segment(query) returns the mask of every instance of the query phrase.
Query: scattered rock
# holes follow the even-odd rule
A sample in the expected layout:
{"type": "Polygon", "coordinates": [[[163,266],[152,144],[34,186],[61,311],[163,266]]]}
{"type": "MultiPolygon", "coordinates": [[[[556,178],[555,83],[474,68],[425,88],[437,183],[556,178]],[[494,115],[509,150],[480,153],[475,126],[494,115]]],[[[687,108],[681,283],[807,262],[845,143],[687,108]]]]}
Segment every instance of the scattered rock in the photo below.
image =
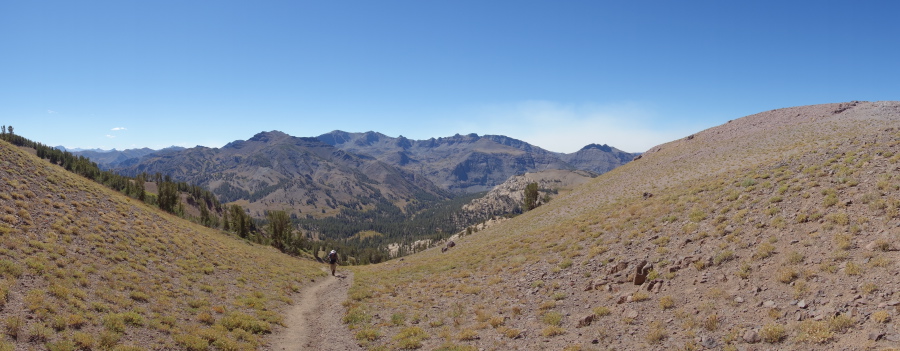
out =
{"type": "Polygon", "coordinates": [[[674,273],[680,270],[681,268],[680,266],[674,265],[676,266],[671,266],[669,269],[669,273],[674,273]]]}
{"type": "Polygon", "coordinates": [[[659,293],[661,290],[662,286],[664,282],[663,280],[656,279],[651,281],[647,282],[646,286],[646,290],[650,292],[659,293]]]}
{"type": "Polygon", "coordinates": [[[776,307],[776,303],[775,302],[771,300],[768,300],[763,303],[763,307],[770,308],[774,308],[776,307]]]}
{"type": "Polygon", "coordinates": [[[595,315],[591,314],[579,319],[577,326],[579,328],[583,327],[590,326],[593,321],[595,315]]]}
{"type": "Polygon", "coordinates": [[[877,341],[881,340],[883,337],[884,339],[885,333],[883,332],[872,332],[868,334],[868,340],[877,341]]]}
{"type": "Polygon", "coordinates": [[[652,268],[652,264],[651,264],[644,260],[636,266],[634,274],[633,283],[635,285],[642,285],[646,280],[647,276],[652,268]]]}
{"type": "Polygon", "coordinates": [[[797,303],[797,307],[803,309],[807,308],[808,306],[805,300],[801,300],[797,303]]]}
{"type": "Polygon", "coordinates": [[[624,314],[625,317],[628,318],[637,318],[639,314],[636,310],[627,310],[624,314]]]}
{"type": "Polygon", "coordinates": [[[711,337],[707,336],[708,337],[703,337],[701,341],[701,345],[702,345],[708,349],[714,349],[717,347],[717,343],[715,339],[711,337]]]}
{"type": "Polygon", "coordinates": [[[610,269],[608,272],[609,276],[617,273],[623,271],[628,268],[629,264],[626,262],[619,262],[614,266],[610,267],[610,269]]]}
{"type": "Polygon", "coordinates": [[[753,330],[749,330],[744,333],[744,334],[742,338],[747,343],[757,343],[761,340],[757,332],[753,330]]]}

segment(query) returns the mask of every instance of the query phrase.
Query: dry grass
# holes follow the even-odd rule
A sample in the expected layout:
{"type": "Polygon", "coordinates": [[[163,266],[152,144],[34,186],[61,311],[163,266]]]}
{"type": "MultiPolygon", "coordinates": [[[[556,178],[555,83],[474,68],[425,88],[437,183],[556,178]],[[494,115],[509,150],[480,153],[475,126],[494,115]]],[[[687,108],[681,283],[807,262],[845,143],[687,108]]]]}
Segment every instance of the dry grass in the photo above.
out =
{"type": "Polygon", "coordinates": [[[811,320],[805,320],[800,323],[798,327],[798,334],[795,339],[802,342],[822,344],[827,343],[833,340],[835,336],[834,331],[829,327],[828,322],[811,320]]]}
{"type": "Polygon", "coordinates": [[[674,299],[673,297],[667,295],[660,298],[659,303],[661,308],[665,310],[673,308],[675,304],[674,299]]]}
{"type": "MultiPolygon", "coordinates": [[[[871,237],[899,219],[900,205],[891,200],[897,180],[885,177],[894,166],[889,159],[874,157],[871,148],[900,154],[898,119],[871,120],[854,130],[825,110],[814,118],[776,110],[783,125],[762,127],[774,122],[761,116],[751,122],[737,121],[700,134],[693,141],[680,140],[655,148],[638,160],[605,174],[578,190],[534,210],[461,239],[454,251],[443,254],[425,251],[400,261],[358,269],[357,277],[397,287],[394,294],[376,293],[362,302],[385,317],[397,312],[409,313],[415,305],[424,310],[451,311],[453,304],[495,306],[496,311],[509,311],[515,306],[519,313],[505,313],[503,325],[494,328],[504,344],[488,341],[491,324],[466,313],[443,326],[456,335],[467,328],[478,331],[482,339],[468,341],[484,349],[563,349],[572,345],[586,329],[575,326],[584,315],[586,302],[594,306],[592,329],[622,336],[601,341],[609,348],[622,349],[669,347],[701,348],[696,337],[712,334],[724,341],[723,350],[741,344],[740,335],[747,327],[738,321],[765,320],[759,332],[764,342],[794,348],[793,342],[813,343],[802,348],[830,343],[846,347],[844,334],[858,323],[844,317],[802,325],[785,319],[794,317],[792,308],[753,309],[748,304],[771,299],[781,304],[785,297],[810,301],[819,290],[851,294],[847,287],[874,280],[883,287],[894,286],[897,278],[885,272],[893,266],[892,249],[877,243],[872,253],[860,247],[879,238],[871,237]],[[653,264],[653,278],[663,281],[662,297],[627,283],[636,263],[644,259],[653,264]],[[652,319],[674,320],[677,330],[650,335],[652,319]],[[476,295],[459,294],[458,284],[480,284],[495,281],[476,295]],[[623,295],[638,301],[658,299],[660,309],[640,303],[617,303],[623,295]],[[548,324],[541,319],[550,312],[563,314],[559,325],[548,324]],[[508,328],[522,331],[527,336],[519,339],[502,336],[508,328]],[[607,273],[620,262],[630,266],[615,275],[607,273]],[[747,287],[763,288],[748,297],[747,287]],[[642,198],[642,192],[654,193],[652,197],[642,198]]],[[[398,349],[398,344],[383,337],[375,343],[387,349],[398,349]]],[[[883,291],[862,286],[862,291],[876,300],[883,291]]],[[[368,323],[387,332],[397,329],[373,320],[368,323]]],[[[441,344],[431,340],[424,348],[437,348],[441,344]]]]}
{"type": "Polygon", "coordinates": [[[875,312],[871,314],[871,319],[877,323],[887,323],[891,321],[891,317],[889,312],[882,310],[880,310],[875,312]]]}
{"type": "Polygon", "coordinates": [[[775,323],[767,324],[761,328],[759,334],[761,338],[764,342],[771,343],[778,343],[782,341],[787,335],[786,329],[783,325],[775,323]]]}
{"type": "Polygon", "coordinates": [[[287,287],[304,285],[320,274],[317,265],[288,257],[266,247],[251,244],[220,232],[201,227],[171,216],[69,173],[0,142],[0,193],[11,195],[0,197],[0,287],[0,317],[4,322],[4,331],[19,348],[42,346],[51,349],[126,349],[132,345],[149,343],[161,348],[194,349],[218,345],[235,349],[252,349],[262,345],[264,335],[281,322],[276,312],[286,307],[295,291],[287,287]],[[19,305],[6,304],[7,297],[21,296],[19,305]],[[32,282],[26,285],[12,283],[21,279],[32,282]],[[210,310],[209,305],[221,306],[218,311],[210,310]],[[207,301],[196,308],[193,301],[207,301]]]}

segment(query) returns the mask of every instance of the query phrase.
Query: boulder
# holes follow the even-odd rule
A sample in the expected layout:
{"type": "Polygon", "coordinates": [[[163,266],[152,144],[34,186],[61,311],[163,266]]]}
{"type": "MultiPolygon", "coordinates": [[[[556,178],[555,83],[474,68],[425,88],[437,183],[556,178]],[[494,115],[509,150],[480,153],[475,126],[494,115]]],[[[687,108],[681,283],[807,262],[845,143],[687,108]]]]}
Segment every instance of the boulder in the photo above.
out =
{"type": "Polygon", "coordinates": [[[627,310],[626,310],[624,314],[624,317],[633,319],[638,317],[639,315],[638,311],[631,309],[627,310]]]}
{"type": "Polygon", "coordinates": [[[595,315],[591,314],[579,319],[577,326],[579,328],[588,326],[593,322],[594,316],[595,315]]]}
{"type": "Polygon", "coordinates": [[[753,343],[757,343],[761,340],[757,332],[753,330],[747,330],[742,337],[745,342],[753,344],[753,343]]]}
{"type": "Polygon", "coordinates": [[[608,274],[612,275],[613,274],[623,271],[628,268],[629,264],[626,262],[619,262],[614,266],[610,267],[608,274]]]}
{"type": "Polygon", "coordinates": [[[646,280],[647,276],[652,268],[652,264],[649,264],[645,259],[635,267],[633,282],[634,285],[642,285],[646,280]]]}

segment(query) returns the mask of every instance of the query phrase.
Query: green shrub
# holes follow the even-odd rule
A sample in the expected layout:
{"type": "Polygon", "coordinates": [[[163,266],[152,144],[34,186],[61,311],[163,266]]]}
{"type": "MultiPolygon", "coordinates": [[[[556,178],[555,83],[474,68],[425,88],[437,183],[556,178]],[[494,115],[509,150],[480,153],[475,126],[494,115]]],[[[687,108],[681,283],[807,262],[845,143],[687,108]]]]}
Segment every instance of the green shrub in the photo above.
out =
{"type": "Polygon", "coordinates": [[[356,339],[362,341],[374,341],[380,337],[380,334],[378,330],[373,328],[365,328],[360,330],[356,334],[356,339]]]}
{"type": "Polygon", "coordinates": [[[393,338],[398,344],[401,349],[417,349],[422,347],[422,341],[429,338],[429,335],[422,329],[418,327],[409,327],[404,329],[393,338]]]}
{"type": "Polygon", "coordinates": [[[561,313],[554,311],[545,312],[541,317],[542,322],[549,325],[557,326],[561,325],[562,320],[563,316],[561,313]]]}
{"type": "Polygon", "coordinates": [[[391,316],[391,322],[392,324],[397,326],[404,325],[406,320],[406,316],[404,314],[400,313],[396,313],[391,316]]]}
{"type": "Polygon", "coordinates": [[[192,351],[204,351],[208,349],[209,343],[208,341],[200,337],[192,335],[184,334],[179,334],[174,336],[175,342],[185,350],[192,351]]]}
{"type": "Polygon", "coordinates": [[[266,334],[271,332],[271,325],[267,322],[259,320],[252,316],[239,312],[231,312],[219,320],[219,324],[221,325],[230,331],[237,329],[241,329],[254,334],[266,334]]]}
{"type": "Polygon", "coordinates": [[[770,343],[777,343],[782,341],[786,336],[786,330],[784,326],[780,324],[775,323],[771,323],[762,327],[759,334],[763,341],[770,343]]]}

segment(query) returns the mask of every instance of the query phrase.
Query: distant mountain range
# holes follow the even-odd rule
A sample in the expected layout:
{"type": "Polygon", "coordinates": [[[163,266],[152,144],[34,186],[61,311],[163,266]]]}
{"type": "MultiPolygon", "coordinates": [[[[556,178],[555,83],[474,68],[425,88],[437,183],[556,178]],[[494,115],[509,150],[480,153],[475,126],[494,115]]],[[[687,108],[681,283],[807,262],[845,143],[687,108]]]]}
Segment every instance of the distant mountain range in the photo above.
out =
{"type": "Polygon", "coordinates": [[[469,193],[487,191],[514,175],[544,170],[558,169],[567,170],[586,170],[602,174],[632,160],[637,154],[628,153],[606,145],[591,144],[574,153],[568,154],[552,152],[516,139],[497,135],[480,136],[476,134],[461,135],[423,140],[411,140],[401,136],[393,138],[377,132],[355,133],[335,131],[318,137],[321,141],[349,152],[370,155],[384,162],[426,177],[442,188],[455,193],[469,193]]]}
{"type": "Polygon", "coordinates": [[[161,151],[177,151],[184,150],[184,148],[174,146],[160,150],[155,150],[148,148],[132,149],[128,149],[120,151],[115,149],[111,150],[93,149],[68,149],[63,146],[56,146],[57,149],[86,157],[105,169],[112,169],[120,166],[125,162],[132,162],[136,159],[140,159],[147,155],[161,151]]]}
{"type": "Polygon", "coordinates": [[[525,142],[504,136],[471,134],[414,141],[401,136],[394,138],[377,132],[355,133],[336,131],[316,137],[296,137],[277,131],[259,133],[247,140],[234,141],[221,148],[196,147],[187,149],[173,148],[157,151],[147,149],[101,152],[95,150],[75,152],[91,159],[104,167],[128,175],[162,173],[179,180],[199,185],[211,190],[224,202],[238,202],[250,209],[252,216],[262,217],[266,210],[287,210],[298,217],[319,218],[336,216],[344,209],[363,211],[374,208],[380,203],[390,204],[404,211],[414,211],[427,202],[443,201],[462,195],[486,191],[516,175],[545,170],[581,170],[603,173],[632,160],[636,154],[625,152],[606,145],[591,144],[572,154],[551,152],[525,142]]]}
{"type": "Polygon", "coordinates": [[[323,201],[330,196],[315,195],[327,189],[343,196],[333,196],[332,202],[346,202],[361,195],[360,188],[341,183],[363,179],[366,184],[378,183],[381,191],[394,200],[410,200],[417,191],[442,197],[486,191],[515,175],[551,169],[578,170],[604,173],[632,160],[637,154],[625,152],[607,145],[591,144],[571,154],[552,152],[506,136],[472,134],[413,141],[402,136],[395,138],[376,132],[354,133],[335,131],[313,138],[294,137],[278,131],[259,133],[247,141],[238,140],[220,148],[193,147],[189,149],[174,147],[156,151],[147,148],[119,151],[88,150],[71,152],[87,157],[106,169],[114,169],[126,174],[157,173],[167,174],[178,180],[198,184],[216,192],[225,201],[245,200],[249,202],[288,203],[292,207],[302,204],[331,207],[323,201]]]}

